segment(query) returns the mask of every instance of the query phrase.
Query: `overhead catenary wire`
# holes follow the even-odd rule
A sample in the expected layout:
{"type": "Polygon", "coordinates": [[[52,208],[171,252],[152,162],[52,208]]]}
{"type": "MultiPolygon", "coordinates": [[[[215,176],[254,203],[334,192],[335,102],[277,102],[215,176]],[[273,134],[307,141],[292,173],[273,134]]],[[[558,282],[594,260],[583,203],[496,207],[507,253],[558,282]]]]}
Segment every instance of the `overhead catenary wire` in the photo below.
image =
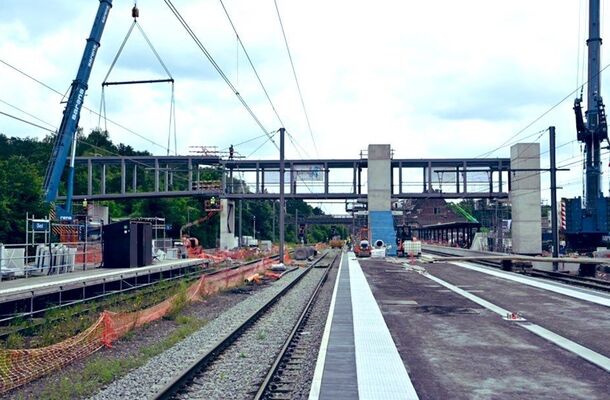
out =
{"type": "MultiPolygon", "coordinates": [[[[147,167],[148,165],[132,158],[120,154],[104,148],[97,146],[82,139],[77,139],[78,143],[83,144],[97,150],[113,155],[123,157],[127,160],[131,161],[134,163],[147,167]]],[[[53,130],[24,119],[2,111],[0,111],[0,115],[1,114],[21,122],[51,133],[53,136],[57,136],[57,129],[53,130]]],[[[21,110],[23,112],[35,119],[50,126],[54,126],[53,125],[33,115],[21,110]]],[[[17,109],[16,107],[4,102],[8,105],[17,109]]]]}
{"type": "MultiPolygon", "coordinates": [[[[515,143],[518,141],[512,141],[526,131],[532,126],[539,121],[556,108],[584,87],[588,82],[588,80],[583,82],[580,86],[576,88],[569,93],[559,101],[543,112],[537,117],[500,145],[492,150],[477,156],[474,158],[480,158],[488,156],[492,154],[498,150],[515,143]]],[[[600,74],[610,67],[610,63],[601,68],[596,76],[600,74]]]]}
{"type": "MultiPolygon", "coordinates": [[[[1,63],[12,69],[20,74],[37,83],[49,90],[57,94],[63,98],[64,94],[47,84],[20,69],[1,59],[0,58],[0,63],[1,63]]],[[[163,150],[167,150],[167,148],[142,134],[139,133],[115,121],[108,118],[107,121],[121,129],[142,139],[155,146],[162,148],[163,150]]],[[[86,106],[83,106],[83,110],[84,109],[94,114],[99,117],[100,113],[86,106]]]]}
{"type": "Polygon", "coordinates": [[[271,141],[272,142],[275,144],[275,143],[273,140],[274,135],[278,132],[276,131],[275,131],[260,145],[245,158],[249,158],[256,153],[265,145],[269,142],[271,141]]]}
{"type": "Polygon", "coordinates": [[[56,131],[26,120],[13,115],[2,111],[0,111],[0,114],[4,115],[11,118],[27,124],[33,126],[51,133],[56,134],[56,131]]]}
{"type": "Polygon", "coordinates": [[[285,45],[290,63],[295,81],[301,104],[305,117],[310,135],[316,153],[319,157],[319,152],[317,146],[311,126],[310,120],[307,111],[301,89],[297,75],[293,60],[287,38],[281,16],[278,5],[277,0],[274,0],[274,3],[282,33],[285,45]]]}
{"type": "MultiPolygon", "coordinates": [[[[51,131],[54,132],[58,129],[54,125],[47,122],[28,112],[4,100],[0,99],[0,102],[24,114],[36,120],[53,128],[55,130],[51,131]]],[[[23,121],[21,122],[25,122],[27,121],[23,121]]],[[[4,114],[7,115],[9,114],[4,114]]]]}
{"type": "MultiPolygon", "coordinates": [[[[233,22],[223,1],[219,0],[225,14],[236,36],[237,41],[239,45],[243,51],[259,83],[273,111],[281,126],[285,126],[267,90],[245,46],[233,22]]],[[[238,69],[238,62],[237,67],[238,69]]]]}
{"type": "Polygon", "coordinates": [[[269,130],[267,130],[260,120],[233,84],[229,79],[210,53],[174,5],[171,0],[163,0],[167,5],[191,38],[206,57],[230,89],[235,95],[246,110],[254,120],[261,130],[266,133],[272,143],[279,149],[278,145],[272,140],[273,136],[269,130]]]}

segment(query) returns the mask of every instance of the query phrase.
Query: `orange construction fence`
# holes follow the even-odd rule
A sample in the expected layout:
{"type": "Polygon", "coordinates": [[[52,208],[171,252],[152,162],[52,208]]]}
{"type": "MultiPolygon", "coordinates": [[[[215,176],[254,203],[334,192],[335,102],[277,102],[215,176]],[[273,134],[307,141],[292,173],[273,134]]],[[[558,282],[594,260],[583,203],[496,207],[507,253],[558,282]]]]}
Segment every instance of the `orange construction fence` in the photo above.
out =
{"type": "MultiPolygon", "coordinates": [[[[102,312],[98,320],[86,330],[73,337],[56,344],[42,348],[28,349],[0,349],[0,394],[27,383],[49,373],[60,369],[78,359],[86,357],[105,346],[110,347],[112,343],[130,331],[150,322],[161,318],[169,313],[174,305],[178,295],[175,295],[160,303],[140,311],[119,313],[107,311],[102,312]]],[[[267,257],[255,263],[202,276],[194,283],[188,287],[186,292],[187,302],[194,302],[223,290],[237,286],[243,283],[248,276],[265,271],[274,261],[267,257]]],[[[289,261],[289,256],[284,261],[289,261]]]]}

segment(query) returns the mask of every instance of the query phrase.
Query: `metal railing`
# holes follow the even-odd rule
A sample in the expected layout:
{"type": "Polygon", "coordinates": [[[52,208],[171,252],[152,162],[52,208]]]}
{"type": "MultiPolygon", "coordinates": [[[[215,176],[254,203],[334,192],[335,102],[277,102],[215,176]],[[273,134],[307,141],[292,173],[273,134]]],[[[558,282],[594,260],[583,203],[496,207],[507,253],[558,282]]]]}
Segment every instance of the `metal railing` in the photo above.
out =
{"type": "Polygon", "coordinates": [[[102,244],[100,239],[96,241],[60,243],[33,244],[29,243],[13,244],[0,244],[0,280],[60,274],[72,272],[76,270],[86,270],[99,267],[102,261],[102,244]]]}

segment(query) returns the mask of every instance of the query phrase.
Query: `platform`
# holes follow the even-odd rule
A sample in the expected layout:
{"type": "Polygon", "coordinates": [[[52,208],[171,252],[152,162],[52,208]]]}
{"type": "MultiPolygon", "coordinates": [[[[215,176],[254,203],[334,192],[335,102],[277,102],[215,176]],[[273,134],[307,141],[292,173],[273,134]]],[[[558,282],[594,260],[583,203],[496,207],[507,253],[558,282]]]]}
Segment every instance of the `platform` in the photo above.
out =
{"type": "Polygon", "coordinates": [[[410,264],[404,259],[355,259],[349,255],[344,257],[337,286],[327,345],[321,348],[318,364],[322,366],[316,372],[318,381],[312,385],[311,399],[350,398],[384,399],[393,397],[385,390],[399,380],[406,389],[410,385],[414,391],[393,398],[450,399],[607,399],[610,392],[610,299],[608,294],[551,282],[466,263],[410,264]],[[378,349],[377,358],[370,351],[381,342],[387,343],[385,335],[390,335],[393,347],[378,349]],[[350,347],[349,308],[345,298],[350,298],[353,343],[350,347]],[[511,312],[518,312],[524,319],[512,320],[506,318],[511,312]],[[376,309],[377,313],[365,312],[363,308],[376,309]],[[402,372],[396,365],[399,360],[402,365],[402,372]],[[354,398],[342,393],[357,394],[354,398]]]}
{"type": "Polygon", "coordinates": [[[345,253],[342,257],[325,330],[310,393],[309,399],[418,399],[417,395],[410,381],[409,376],[361,268],[353,253],[345,253]]]}
{"type": "Polygon", "coordinates": [[[204,260],[194,259],[187,259],[183,260],[163,261],[148,266],[133,268],[99,268],[56,275],[50,275],[10,280],[4,280],[0,282],[0,304],[12,301],[27,299],[42,295],[82,288],[90,287],[96,285],[140,277],[146,277],[152,274],[164,273],[170,271],[179,270],[204,263],[204,260]]]}

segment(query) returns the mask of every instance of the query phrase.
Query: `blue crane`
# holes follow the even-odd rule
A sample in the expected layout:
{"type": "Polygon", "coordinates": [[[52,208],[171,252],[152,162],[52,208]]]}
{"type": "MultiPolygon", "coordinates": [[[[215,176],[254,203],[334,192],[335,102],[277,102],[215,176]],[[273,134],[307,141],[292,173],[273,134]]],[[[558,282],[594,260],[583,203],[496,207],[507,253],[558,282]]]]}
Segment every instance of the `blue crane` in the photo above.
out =
{"type": "Polygon", "coordinates": [[[88,82],[109,12],[112,6],[112,0],[99,0],[99,7],[79,67],[76,78],[72,83],[68,99],[47,168],[43,188],[45,201],[50,203],[55,201],[68,156],[71,148],[71,157],[67,187],[67,194],[65,208],[56,207],[58,218],[63,219],[71,219],[72,209],[72,200],[74,177],[74,162],[78,125],[86,91],[88,87],[88,82]]]}
{"type": "Polygon", "coordinates": [[[602,142],[608,141],[607,125],[605,108],[601,95],[601,84],[600,53],[602,40],[600,36],[600,0],[589,0],[589,37],[587,41],[588,51],[588,69],[586,122],[582,112],[582,98],[575,99],[574,108],[576,116],[577,140],[584,144],[585,162],[585,181],[584,200],[580,197],[566,200],[566,236],[569,249],[588,252],[606,244],[610,227],[610,198],[604,197],[602,190],[602,173],[601,154],[602,142]]]}

